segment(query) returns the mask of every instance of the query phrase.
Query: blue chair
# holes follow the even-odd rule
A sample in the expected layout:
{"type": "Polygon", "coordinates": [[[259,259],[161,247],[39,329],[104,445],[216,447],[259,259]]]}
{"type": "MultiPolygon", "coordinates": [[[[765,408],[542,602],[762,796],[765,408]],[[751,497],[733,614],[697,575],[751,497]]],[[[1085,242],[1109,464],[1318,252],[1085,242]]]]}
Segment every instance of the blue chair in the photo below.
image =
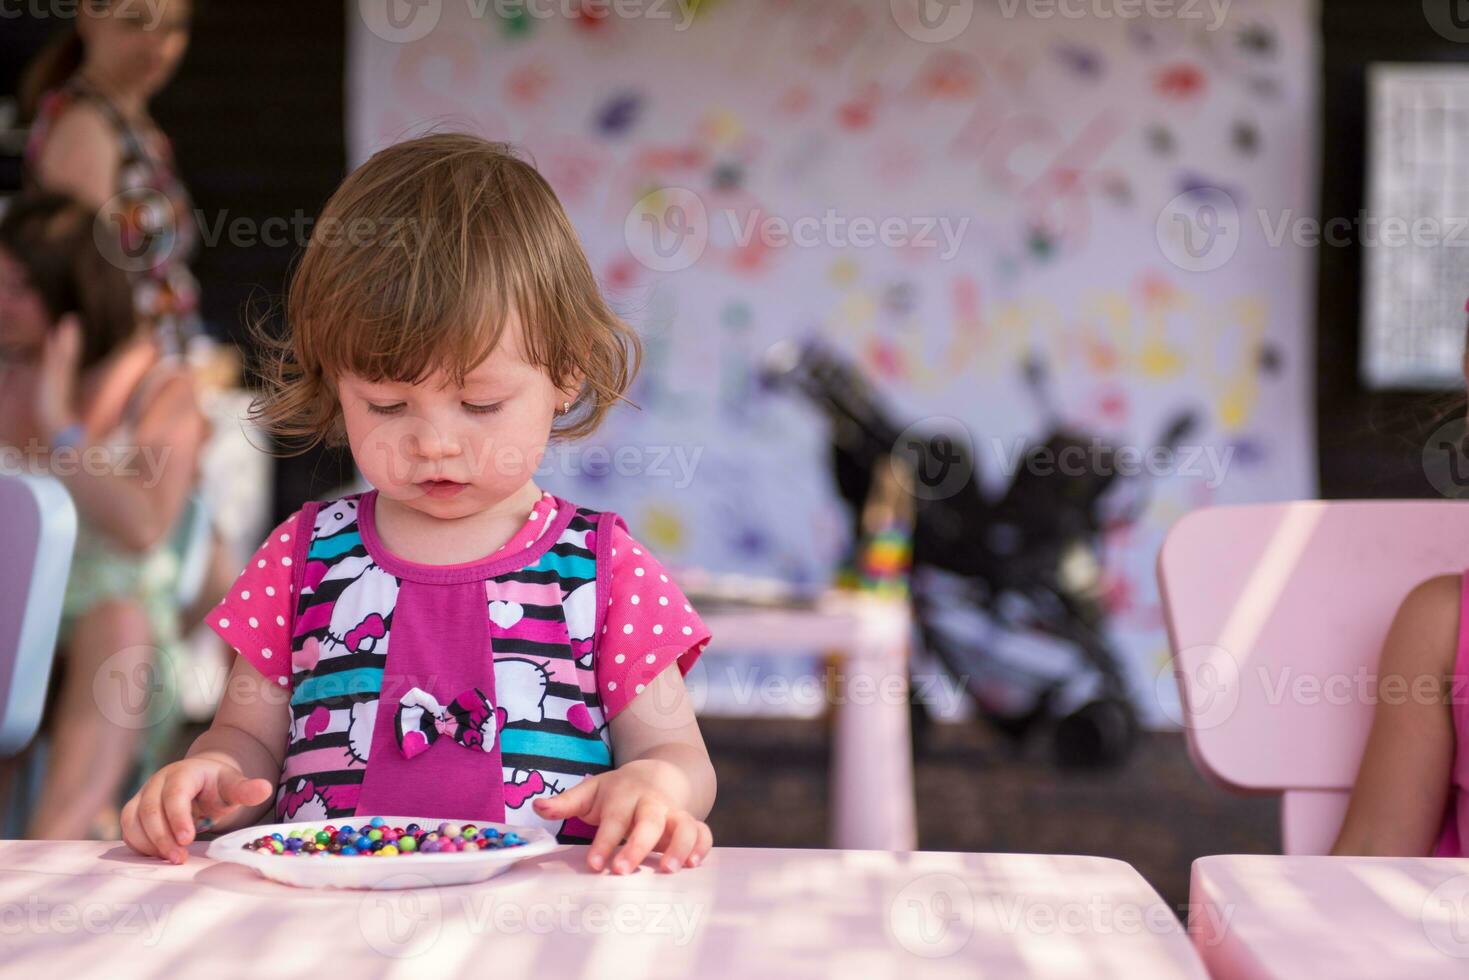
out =
{"type": "Polygon", "coordinates": [[[54,657],[63,599],[77,534],[77,514],[71,498],[60,482],[51,477],[22,474],[0,474],[0,757],[17,754],[33,739],[39,726],[54,657]]]}

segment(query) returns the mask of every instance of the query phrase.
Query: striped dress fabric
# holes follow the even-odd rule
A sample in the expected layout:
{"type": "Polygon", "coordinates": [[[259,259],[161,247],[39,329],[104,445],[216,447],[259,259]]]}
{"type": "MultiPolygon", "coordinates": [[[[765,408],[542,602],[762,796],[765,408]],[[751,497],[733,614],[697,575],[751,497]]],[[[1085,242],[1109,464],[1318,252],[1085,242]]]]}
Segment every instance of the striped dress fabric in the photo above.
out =
{"type": "MultiPolygon", "coordinates": [[[[588,776],[613,768],[611,745],[592,665],[600,611],[610,603],[599,591],[597,533],[609,534],[618,515],[587,510],[546,495],[553,509],[543,517],[538,536],[525,541],[524,564],[483,577],[483,608],[493,653],[493,687],[503,781],[504,823],[543,826],[564,843],[590,840],[595,830],[578,820],[550,822],[536,816],[530,801],[564,791],[588,776]]],[[[399,604],[411,593],[403,577],[385,569],[364,540],[363,494],[303,507],[298,525],[291,591],[295,594],[291,633],[290,734],[275,810],[280,821],[330,820],[356,815],[372,754],[383,750],[377,714],[397,621],[407,613],[399,604]]],[[[430,751],[470,752],[459,745],[435,746],[430,751]]],[[[443,702],[458,691],[429,691],[443,702]]]]}

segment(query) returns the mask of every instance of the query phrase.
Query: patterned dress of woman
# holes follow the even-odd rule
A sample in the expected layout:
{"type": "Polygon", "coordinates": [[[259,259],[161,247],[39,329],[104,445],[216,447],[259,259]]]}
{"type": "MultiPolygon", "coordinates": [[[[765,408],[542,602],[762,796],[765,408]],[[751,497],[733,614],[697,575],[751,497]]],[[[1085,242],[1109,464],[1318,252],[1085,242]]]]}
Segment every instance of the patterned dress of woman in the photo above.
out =
{"type": "Polygon", "coordinates": [[[42,98],[24,150],[26,186],[45,186],[38,176],[38,164],[55,123],[73,106],[84,103],[95,106],[113,127],[119,145],[119,165],[112,198],[104,204],[101,219],[116,228],[116,238],[109,237],[108,258],[128,273],[133,287],[135,309],[141,321],[154,326],[165,355],[186,352],[190,340],[200,333],[198,284],[187,264],[197,246],[198,234],[191,200],[177,172],[172,147],[167,138],[154,126],[132,121],[105,95],[83,77],[78,74],[42,98]]]}

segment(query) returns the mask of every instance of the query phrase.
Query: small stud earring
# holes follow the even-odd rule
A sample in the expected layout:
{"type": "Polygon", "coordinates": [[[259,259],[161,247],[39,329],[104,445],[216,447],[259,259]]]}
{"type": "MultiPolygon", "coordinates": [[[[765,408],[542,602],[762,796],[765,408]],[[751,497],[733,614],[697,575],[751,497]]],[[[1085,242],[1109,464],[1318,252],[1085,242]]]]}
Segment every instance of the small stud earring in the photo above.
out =
{"type": "Polygon", "coordinates": [[[570,406],[570,400],[564,402],[560,414],[564,415],[569,414],[570,406]]]}

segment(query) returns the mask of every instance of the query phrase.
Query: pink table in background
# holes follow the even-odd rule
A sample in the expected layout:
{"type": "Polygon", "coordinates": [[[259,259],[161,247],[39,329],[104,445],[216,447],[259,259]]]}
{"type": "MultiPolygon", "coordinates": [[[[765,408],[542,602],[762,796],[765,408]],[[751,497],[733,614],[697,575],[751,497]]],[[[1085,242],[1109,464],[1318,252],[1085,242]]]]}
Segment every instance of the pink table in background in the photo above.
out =
{"type": "Polygon", "coordinates": [[[568,978],[724,977],[941,978],[1041,977],[1132,980],[1207,976],[1172,911],[1131,867],[1115,860],[1069,856],[715,848],[703,867],[669,876],[644,868],[629,876],[594,875],[584,869],[584,847],[566,847],[478,885],[391,892],[305,891],[267,881],[240,866],[203,859],[199,842],[181,867],[138,857],[116,842],[6,842],[0,844],[0,974],[32,977],[289,977],[568,978]]]}
{"type": "Polygon", "coordinates": [[[916,814],[910,724],[908,663],[911,617],[907,602],[832,590],[810,609],[765,609],[721,610],[703,616],[719,648],[773,652],[832,650],[840,653],[843,692],[831,707],[833,715],[831,766],[829,784],[831,817],[829,843],[835,848],[909,851],[917,847],[916,814]]]}
{"type": "Polygon", "coordinates": [[[1320,857],[1314,856],[1219,855],[1201,858],[1193,866],[1190,898],[1192,935],[1198,950],[1215,980],[1242,978],[1406,978],[1469,977],[1469,859],[1320,857]]]}

